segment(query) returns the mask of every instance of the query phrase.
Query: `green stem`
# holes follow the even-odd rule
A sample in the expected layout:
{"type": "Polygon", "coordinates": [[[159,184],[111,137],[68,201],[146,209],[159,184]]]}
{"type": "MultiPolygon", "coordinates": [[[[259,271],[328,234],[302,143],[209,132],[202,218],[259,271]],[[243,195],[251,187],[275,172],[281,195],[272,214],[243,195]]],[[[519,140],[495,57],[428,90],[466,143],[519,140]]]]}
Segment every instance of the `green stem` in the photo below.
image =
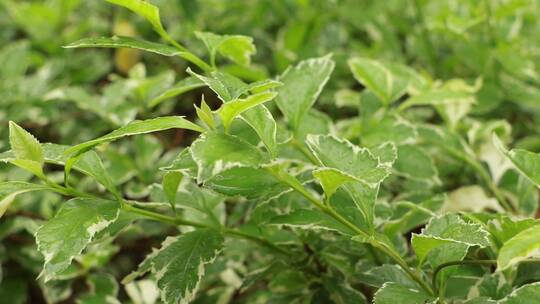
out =
{"type": "Polygon", "coordinates": [[[504,196],[493,182],[489,174],[483,166],[474,158],[469,156],[446,145],[442,142],[433,142],[429,141],[449,153],[453,157],[466,163],[475,171],[476,171],[482,181],[487,187],[490,191],[495,197],[501,206],[506,210],[511,213],[515,213],[515,208],[508,202],[504,196]]]}
{"type": "MultiPolygon", "coordinates": [[[[133,213],[158,221],[169,224],[183,226],[188,226],[200,228],[212,228],[211,226],[175,217],[168,216],[164,215],[144,209],[140,208],[134,206],[126,203],[123,207],[124,210],[133,213]]],[[[287,256],[291,256],[291,253],[284,249],[279,247],[272,243],[267,240],[245,233],[241,231],[229,228],[223,227],[222,226],[221,231],[227,235],[240,237],[260,244],[283,255],[287,256]]]]}
{"type": "MultiPolygon", "coordinates": [[[[187,220],[176,217],[172,217],[134,206],[133,204],[125,201],[124,199],[113,194],[120,203],[122,209],[125,211],[140,215],[144,217],[165,223],[177,226],[188,226],[200,228],[211,228],[211,226],[200,223],[187,220]]],[[[226,235],[241,237],[248,240],[258,243],[285,256],[291,257],[293,255],[286,250],[275,245],[267,240],[236,230],[230,228],[222,227],[221,230],[226,235]]],[[[78,190],[70,187],[65,187],[53,182],[48,179],[45,179],[46,184],[50,186],[51,189],[63,195],[76,197],[97,198],[96,196],[78,190]]]]}
{"type": "Polygon", "coordinates": [[[292,253],[280,247],[279,247],[265,239],[259,238],[255,236],[245,233],[241,231],[228,228],[224,228],[222,231],[226,234],[233,236],[237,236],[246,239],[256,242],[283,255],[288,257],[292,257],[292,253]]]}
{"type": "Polygon", "coordinates": [[[420,285],[427,293],[431,295],[435,295],[433,289],[421,278],[420,274],[412,270],[408,265],[405,260],[403,260],[399,254],[395,252],[392,248],[388,247],[386,244],[375,239],[373,239],[372,244],[377,248],[382,251],[393,259],[408,275],[412,279],[420,285]]]}
{"type": "Polygon", "coordinates": [[[211,72],[209,71],[215,70],[214,69],[201,59],[199,57],[188,51],[182,51],[177,55],[180,57],[194,64],[202,70],[206,72],[211,72]]]}
{"type": "Polygon", "coordinates": [[[349,221],[330,207],[321,202],[302,186],[302,184],[295,178],[287,173],[282,171],[278,172],[277,171],[269,168],[269,172],[276,176],[279,180],[288,185],[303,196],[309,201],[323,212],[331,216],[342,224],[346,226],[356,233],[364,238],[371,240],[370,244],[382,251],[395,261],[403,270],[427,292],[432,295],[434,294],[431,288],[420,276],[420,275],[409,268],[405,260],[403,260],[399,254],[382,242],[371,237],[371,235],[367,233],[360,228],[349,221]]]}
{"type": "Polygon", "coordinates": [[[147,218],[166,223],[173,225],[182,225],[195,227],[200,228],[209,228],[206,225],[199,223],[186,220],[179,218],[160,214],[155,212],[140,208],[139,208],[127,203],[122,206],[123,210],[143,216],[147,218]]]}
{"type": "Polygon", "coordinates": [[[180,57],[194,64],[204,71],[207,72],[214,70],[215,68],[210,66],[196,55],[192,53],[183,46],[170,37],[167,33],[161,33],[160,35],[167,41],[180,51],[181,52],[177,55],[180,57]]]}

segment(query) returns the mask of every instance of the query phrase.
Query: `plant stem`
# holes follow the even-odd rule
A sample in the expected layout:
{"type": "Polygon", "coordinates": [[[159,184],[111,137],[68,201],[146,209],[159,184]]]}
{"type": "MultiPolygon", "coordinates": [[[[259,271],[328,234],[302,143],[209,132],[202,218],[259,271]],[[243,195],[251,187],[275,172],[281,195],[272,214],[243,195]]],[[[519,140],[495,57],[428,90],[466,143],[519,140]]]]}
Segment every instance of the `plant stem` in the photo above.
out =
{"type": "Polygon", "coordinates": [[[487,187],[490,191],[495,197],[501,206],[507,211],[511,213],[515,213],[515,208],[508,202],[504,196],[493,182],[489,174],[486,170],[477,160],[470,156],[466,154],[456,150],[442,142],[428,141],[434,144],[441,148],[457,159],[462,161],[466,163],[475,171],[476,171],[482,181],[487,187]]]}
{"type": "MultiPolygon", "coordinates": [[[[213,227],[208,225],[174,217],[164,215],[151,211],[145,209],[139,208],[129,204],[125,204],[123,208],[126,211],[144,216],[145,217],[158,221],[174,225],[185,226],[190,226],[200,228],[211,228],[213,227]]],[[[235,236],[239,237],[256,242],[283,255],[287,256],[291,256],[291,253],[284,249],[279,247],[272,243],[267,240],[245,233],[241,231],[225,227],[222,227],[221,230],[225,235],[235,236]]]]}
{"type": "Polygon", "coordinates": [[[330,207],[321,202],[304,188],[300,182],[294,177],[283,171],[278,172],[270,169],[269,171],[281,181],[288,185],[303,196],[323,212],[331,216],[342,224],[346,226],[362,237],[370,240],[370,244],[382,251],[395,261],[403,270],[427,292],[432,295],[434,294],[432,289],[420,276],[420,275],[409,268],[405,260],[403,260],[399,254],[382,242],[374,238],[360,228],[349,221],[330,207]]]}
{"type": "MultiPolygon", "coordinates": [[[[165,223],[177,226],[188,226],[200,228],[212,228],[212,226],[175,217],[165,215],[141,208],[135,206],[131,203],[125,201],[124,199],[113,194],[117,200],[119,200],[121,208],[125,211],[140,215],[144,217],[165,223]]],[[[276,252],[288,257],[293,256],[291,253],[284,249],[277,246],[269,241],[240,231],[225,227],[221,227],[222,232],[227,235],[239,237],[258,243],[276,252]]],[[[99,198],[91,194],[86,193],[70,187],[65,187],[46,179],[45,181],[51,188],[53,190],[63,195],[76,197],[95,198],[99,198]]]]}
{"type": "Polygon", "coordinates": [[[198,223],[178,218],[165,215],[148,210],[137,207],[127,203],[123,205],[123,209],[128,212],[134,213],[145,217],[151,219],[165,223],[176,225],[182,225],[195,227],[202,228],[208,228],[208,226],[198,223]]]}
{"type": "Polygon", "coordinates": [[[223,231],[224,233],[232,236],[236,236],[250,240],[251,240],[260,244],[281,254],[288,257],[292,256],[292,253],[280,247],[279,247],[265,239],[259,238],[255,236],[245,233],[241,231],[228,228],[224,228],[223,231]]]}

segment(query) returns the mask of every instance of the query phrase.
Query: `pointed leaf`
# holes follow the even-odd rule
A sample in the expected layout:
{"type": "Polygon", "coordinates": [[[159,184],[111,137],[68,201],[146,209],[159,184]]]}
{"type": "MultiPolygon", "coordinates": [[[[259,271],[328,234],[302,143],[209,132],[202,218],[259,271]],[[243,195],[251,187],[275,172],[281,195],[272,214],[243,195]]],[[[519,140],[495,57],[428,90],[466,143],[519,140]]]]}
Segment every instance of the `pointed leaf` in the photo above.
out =
{"type": "Polygon", "coordinates": [[[354,145],[348,141],[333,136],[325,135],[309,135],[307,139],[308,146],[312,152],[322,165],[340,170],[348,174],[370,186],[375,186],[384,180],[389,174],[389,167],[380,164],[377,158],[372,155],[368,149],[359,147],[354,145]]]}
{"type": "Polygon", "coordinates": [[[194,77],[195,77],[207,85],[210,89],[216,93],[221,100],[225,103],[238,98],[243,94],[247,92],[248,85],[241,80],[231,75],[217,71],[211,72],[209,76],[205,76],[198,74],[194,72],[189,68],[185,71],[194,77]]]}
{"type": "Polygon", "coordinates": [[[493,142],[497,149],[507,157],[513,164],[517,169],[520,172],[531,180],[538,187],[540,187],[540,154],[531,152],[521,149],[513,149],[509,151],[507,149],[502,142],[494,132],[493,138],[493,142]]]}
{"type": "Polygon", "coordinates": [[[119,212],[119,206],[118,202],[106,200],[86,198],[75,198],[63,204],[55,216],[45,224],[39,228],[36,234],[36,242],[39,250],[45,258],[44,267],[41,275],[48,281],[67,268],[71,263],[74,257],[80,254],[90,242],[95,234],[103,230],[118,218],[119,212]]]}
{"type": "Polygon", "coordinates": [[[270,200],[290,191],[290,188],[281,183],[277,178],[264,169],[248,167],[233,167],[222,172],[212,177],[205,182],[205,186],[219,193],[229,196],[234,196],[238,195],[243,196],[249,199],[256,199],[260,202],[270,200]]]}
{"type": "Polygon", "coordinates": [[[246,111],[250,109],[273,99],[277,94],[274,92],[263,92],[255,95],[251,95],[243,99],[236,99],[226,103],[222,105],[218,112],[223,122],[225,129],[228,130],[234,118],[246,111]]]}
{"type": "Polygon", "coordinates": [[[148,102],[148,106],[151,108],[156,106],[160,104],[164,101],[171,98],[178,96],[184,93],[204,86],[205,84],[196,77],[191,76],[183,79],[177,83],[173,86],[166,90],[156,97],[152,99],[148,102]]]}
{"type": "Polygon", "coordinates": [[[87,151],[100,144],[106,142],[114,141],[123,137],[154,132],[176,128],[186,129],[204,133],[204,129],[197,125],[192,123],[180,116],[167,116],[141,121],[134,121],[108,134],[98,138],[72,147],[65,152],[67,155],[75,155],[80,153],[83,151],[87,151]]]}
{"type": "Polygon", "coordinates": [[[430,155],[416,145],[401,145],[397,147],[397,157],[394,168],[398,173],[412,179],[423,180],[432,184],[440,184],[440,181],[438,177],[438,171],[432,158],[430,155]]]}
{"type": "Polygon", "coordinates": [[[159,8],[151,4],[150,2],[142,0],[106,0],[106,1],[126,8],[146,19],[152,26],[157,33],[164,39],[170,42],[174,40],[170,37],[167,33],[163,27],[160,18],[159,8]]]}
{"type": "Polygon", "coordinates": [[[259,149],[243,140],[238,137],[221,133],[212,132],[201,135],[192,145],[190,149],[193,159],[197,163],[198,171],[197,178],[199,182],[203,182],[225,170],[233,167],[244,166],[257,166],[265,162],[266,157],[259,149]]]}
{"type": "Polygon", "coordinates": [[[200,107],[194,106],[195,107],[198,118],[204,122],[209,128],[213,129],[215,125],[214,120],[214,114],[206,103],[203,94],[201,101],[201,105],[200,107]]]}
{"type": "Polygon", "coordinates": [[[147,259],[151,266],[152,271],[156,277],[158,286],[161,292],[161,298],[163,302],[167,304],[186,303],[190,302],[195,296],[200,282],[205,272],[205,265],[212,262],[222,249],[223,245],[223,237],[218,231],[210,229],[199,229],[194,231],[186,233],[176,237],[168,237],[163,243],[161,248],[156,252],[150,255],[147,259]]]}
{"type": "MultiPolygon", "coordinates": [[[[390,70],[384,65],[378,61],[366,58],[356,58],[349,60],[348,64],[356,80],[373,92],[384,104],[388,104],[398,97],[399,97],[399,94],[393,94],[394,86],[394,78],[390,70]]],[[[405,91],[403,87],[401,91],[405,91]]]]}
{"type": "Polygon", "coordinates": [[[242,112],[241,118],[253,128],[272,156],[276,156],[278,152],[277,149],[277,125],[275,120],[270,111],[266,107],[266,106],[262,104],[249,109],[243,113],[242,112]]]}
{"type": "Polygon", "coordinates": [[[211,61],[214,62],[216,53],[217,51],[223,56],[228,58],[234,62],[243,65],[249,65],[251,57],[256,51],[256,49],[252,38],[248,36],[238,35],[219,35],[209,32],[195,32],[195,36],[204,42],[210,53],[211,61]]]}
{"type": "Polygon", "coordinates": [[[313,171],[313,176],[318,180],[322,187],[325,193],[327,199],[331,198],[331,197],[337,190],[339,188],[346,183],[358,181],[356,178],[342,171],[332,168],[321,168],[313,171]]]}
{"type": "Polygon", "coordinates": [[[334,68],[335,64],[330,55],[322,57],[309,59],[301,62],[294,67],[290,67],[277,79],[285,84],[277,89],[278,93],[276,102],[281,111],[287,119],[292,128],[296,130],[300,125],[302,119],[308,110],[312,107],[329,78],[334,68]]]}
{"type": "Polygon", "coordinates": [[[466,223],[458,215],[452,214],[448,214],[443,216],[433,218],[424,229],[423,227],[421,234],[413,234],[411,242],[421,265],[427,258],[433,267],[435,267],[443,263],[456,260],[460,260],[464,258],[469,247],[473,246],[486,247],[490,245],[488,234],[482,227],[477,224],[466,223]]]}
{"type": "Polygon", "coordinates": [[[497,260],[497,269],[500,271],[504,270],[529,257],[535,257],[539,256],[540,248],[540,241],[538,237],[540,233],[540,225],[537,225],[522,231],[505,242],[500,251],[497,260]]]}
{"type": "Polygon", "coordinates": [[[304,229],[317,229],[337,231],[347,235],[356,235],[355,231],[334,219],[334,218],[318,210],[306,209],[297,209],[288,214],[276,216],[270,220],[269,224],[274,225],[282,225],[304,229]]]}
{"type": "MultiPolygon", "coordinates": [[[[114,183],[106,171],[100,158],[95,152],[91,151],[84,153],[77,163],[72,168],[92,177],[106,188],[112,191],[114,188],[114,183]]],[[[47,143],[41,145],[44,153],[44,162],[47,163],[64,166],[69,157],[64,153],[70,147],[68,146],[47,143]]],[[[6,151],[0,155],[0,161],[11,162],[15,160],[15,157],[13,151],[6,151]]]]}
{"type": "Polygon", "coordinates": [[[174,211],[175,207],[176,197],[181,180],[182,182],[183,175],[182,173],[175,171],[169,171],[164,174],[162,182],[163,190],[167,198],[173,209],[174,211]]]}
{"type": "Polygon", "coordinates": [[[154,53],[165,56],[177,56],[183,53],[183,52],[172,46],[167,45],[143,40],[130,37],[115,36],[111,37],[84,38],[64,46],[64,48],[132,48],[154,53]]]}
{"type": "Polygon", "coordinates": [[[10,181],[6,182],[0,182],[0,219],[6,211],[17,195],[28,192],[35,191],[43,190],[47,190],[52,189],[48,186],[17,181],[10,181]]]}
{"type": "Polygon", "coordinates": [[[40,144],[34,136],[19,126],[15,122],[11,121],[9,123],[9,139],[12,150],[17,159],[27,160],[35,162],[42,166],[44,161],[43,152],[40,144]]]}

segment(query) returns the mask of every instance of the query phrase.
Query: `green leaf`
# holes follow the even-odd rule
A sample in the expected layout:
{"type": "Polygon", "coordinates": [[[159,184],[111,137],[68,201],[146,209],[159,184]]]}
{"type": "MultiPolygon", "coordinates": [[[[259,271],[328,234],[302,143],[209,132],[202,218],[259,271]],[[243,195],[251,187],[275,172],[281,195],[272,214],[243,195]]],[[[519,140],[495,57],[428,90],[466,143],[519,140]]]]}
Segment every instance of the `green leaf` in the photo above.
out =
{"type": "Polygon", "coordinates": [[[399,145],[397,151],[397,159],[394,165],[394,169],[400,174],[412,179],[424,180],[433,184],[439,184],[441,183],[438,177],[438,171],[431,156],[427,154],[424,150],[415,145],[399,145]]]}
{"type": "Polygon", "coordinates": [[[162,38],[171,43],[175,44],[174,40],[169,36],[163,27],[160,18],[159,8],[151,4],[150,2],[142,0],[106,0],[106,1],[116,5],[122,6],[128,9],[144,18],[151,24],[154,29],[162,38]]]}
{"type": "Polygon", "coordinates": [[[197,164],[198,170],[197,181],[203,182],[225,170],[233,167],[244,166],[257,166],[265,162],[266,157],[259,149],[243,140],[238,137],[221,133],[212,132],[203,134],[192,144],[190,149],[193,159],[197,164]]]}
{"type": "Polygon", "coordinates": [[[170,88],[166,90],[156,97],[152,99],[148,102],[148,107],[152,108],[160,104],[164,101],[171,98],[178,96],[184,93],[204,86],[205,84],[197,78],[192,76],[190,76],[183,79],[176,84],[170,88]]]}
{"type": "MultiPolygon", "coordinates": [[[[100,158],[95,152],[91,151],[82,154],[77,164],[73,165],[73,169],[92,177],[110,191],[114,191],[114,183],[106,171],[100,158]]],[[[70,147],[68,146],[47,143],[41,145],[44,155],[44,162],[47,163],[64,166],[69,159],[65,152],[70,147]]],[[[16,158],[12,150],[0,154],[0,161],[11,162],[16,158]]]]}
{"type": "Polygon", "coordinates": [[[218,111],[218,113],[221,118],[225,128],[225,130],[228,130],[234,118],[246,111],[252,108],[271,100],[276,97],[277,93],[273,92],[263,92],[255,95],[251,95],[243,99],[236,99],[226,103],[224,103],[218,111]]]}
{"type": "Polygon", "coordinates": [[[223,102],[228,102],[235,99],[239,98],[242,94],[246,93],[247,85],[241,80],[231,75],[216,71],[211,72],[209,76],[204,76],[193,72],[189,67],[186,72],[204,83],[213,91],[214,91],[223,102]]]}
{"type": "Polygon", "coordinates": [[[320,134],[325,135],[334,133],[334,127],[332,119],[328,115],[313,108],[304,115],[298,128],[295,133],[295,138],[299,141],[305,141],[305,140],[309,134],[320,134]]]}
{"type": "Polygon", "coordinates": [[[414,289],[409,287],[403,286],[393,282],[389,282],[384,284],[382,288],[377,291],[374,296],[374,304],[395,304],[398,298],[400,304],[432,304],[436,303],[436,299],[423,291],[424,290],[414,289]]]}
{"type": "Polygon", "coordinates": [[[285,84],[277,89],[278,93],[276,100],[278,106],[293,129],[296,130],[300,125],[303,118],[308,110],[312,107],[329,78],[334,68],[335,64],[330,55],[327,56],[305,60],[293,67],[290,67],[277,79],[285,84]]]}
{"type": "Polygon", "coordinates": [[[194,161],[189,148],[186,148],[180,152],[170,165],[166,167],[160,168],[162,170],[167,172],[170,171],[176,171],[181,173],[194,179],[196,178],[198,170],[197,163],[194,161]]]}
{"type": "Polygon", "coordinates": [[[89,293],[81,296],[77,301],[78,304],[95,304],[99,303],[116,304],[121,304],[116,298],[119,290],[118,285],[114,277],[110,275],[106,274],[91,274],[87,279],[87,283],[89,287],[90,291],[89,293]]]}
{"type": "Polygon", "coordinates": [[[162,182],[163,190],[174,211],[175,207],[176,197],[178,190],[178,188],[183,178],[183,174],[179,172],[175,171],[169,171],[164,174],[162,182]]]}
{"type": "Polygon", "coordinates": [[[28,160],[33,161],[41,165],[44,163],[43,151],[39,142],[34,136],[12,121],[9,121],[9,139],[12,150],[17,159],[28,160]]]}
{"type": "Polygon", "coordinates": [[[195,296],[200,282],[204,274],[205,265],[211,263],[223,248],[223,237],[218,231],[211,229],[200,229],[186,233],[176,237],[168,237],[163,243],[161,248],[157,251],[148,256],[144,263],[151,265],[151,270],[156,277],[158,286],[161,292],[161,298],[163,302],[167,304],[186,303],[190,302],[195,296]]]}
{"type": "Polygon", "coordinates": [[[254,94],[260,93],[281,86],[281,82],[269,79],[247,84],[235,76],[217,71],[213,71],[207,76],[200,75],[188,68],[186,71],[191,75],[204,83],[213,91],[217,94],[219,99],[226,103],[232,100],[237,99],[243,95],[250,92],[254,94]]]}
{"type": "Polygon", "coordinates": [[[389,167],[393,166],[395,162],[398,157],[397,150],[397,148],[395,144],[391,142],[388,142],[380,144],[377,146],[369,148],[373,155],[379,158],[379,162],[384,165],[389,167]]]}
{"type": "Polygon", "coordinates": [[[202,120],[209,128],[213,129],[215,126],[214,119],[214,115],[212,111],[208,105],[206,103],[203,95],[201,100],[201,104],[200,108],[195,105],[195,107],[198,118],[202,120]]]}
{"type": "Polygon", "coordinates": [[[497,259],[497,269],[500,271],[504,270],[532,256],[537,256],[540,249],[540,240],[537,238],[540,233],[540,225],[536,225],[532,227],[522,231],[505,242],[499,252],[497,259]]]}
{"type": "Polygon", "coordinates": [[[346,183],[351,182],[360,181],[354,177],[342,171],[332,168],[321,168],[313,171],[313,176],[318,180],[322,187],[325,193],[327,200],[331,198],[332,196],[337,190],[339,188],[346,183]]]}
{"type": "Polygon", "coordinates": [[[522,286],[514,291],[509,295],[497,303],[501,304],[536,304],[540,296],[540,282],[529,284],[522,286]]]}
{"type": "Polygon", "coordinates": [[[480,225],[476,224],[467,223],[461,219],[458,215],[452,214],[448,214],[438,217],[434,217],[422,231],[421,234],[412,234],[411,244],[418,258],[419,264],[423,264],[427,260],[429,260],[433,268],[443,263],[451,261],[460,260],[464,258],[469,248],[473,246],[486,247],[490,245],[488,234],[480,225]]]}
{"type": "Polygon", "coordinates": [[[102,143],[116,140],[123,137],[154,132],[176,128],[186,129],[204,133],[204,129],[197,125],[192,123],[180,116],[166,116],[142,121],[134,121],[110,133],[98,138],[72,147],[65,152],[68,155],[76,155],[89,150],[102,143]]]}
{"type": "Polygon", "coordinates": [[[22,194],[27,192],[43,190],[48,190],[52,189],[48,186],[18,181],[8,181],[6,182],[0,182],[0,218],[2,217],[13,201],[17,195],[22,194]]]}
{"type": "Polygon", "coordinates": [[[355,58],[348,61],[349,66],[356,80],[366,87],[372,92],[385,104],[391,103],[405,93],[406,85],[407,83],[403,81],[399,82],[400,79],[395,77],[389,67],[378,61],[366,58],[355,58]]]}
{"type": "Polygon", "coordinates": [[[288,214],[280,215],[273,217],[268,224],[275,225],[282,225],[304,229],[327,230],[335,231],[352,236],[357,234],[356,232],[333,218],[322,211],[310,209],[297,209],[288,214]]]}
{"type": "Polygon", "coordinates": [[[467,186],[461,187],[449,193],[445,201],[443,210],[451,212],[460,212],[464,211],[475,212],[480,212],[490,210],[501,212],[501,214],[505,210],[501,207],[496,199],[492,197],[488,197],[485,192],[484,188],[478,185],[467,186]],[[470,203],[474,201],[474,205],[470,203]]]}
{"type": "Polygon", "coordinates": [[[473,95],[469,92],[449,90],[450,89],[433,89],[411,97],[404,102],[400,105],[400,109],[406,109],[413,106],[424,105],[431,105],[436,106],[452,104],[459,103],[470,103],[474,102],[473,95]]]}
{"type": "Polygon", "coordinates": [[[254,46],[252,37],[240,35],[219,35],[209,32],[200,32],[196,31],[195,33],[196,37],[203,41],[210,53],[210,59],[212,63],[215,63],[215,56],[218,51],[222,56],[226,57],[236,63],[243,65],[249,65],[251,57],[256,51],[255,44],[254,46]]]}
{"type": "Polygon", "coordinates": [[[509,151],[495,133],[493,135],[493,142],[497,149],[507,157],[512,163],[516,169],[532,181],[538,187],[540,187],[540,154],[531,152],[521,149],[513,149],[509,151]]]}
{"type": "Polygon", "coordinates": [[[242,112],[241,118],[254,129],[272,156],[276,156],[278,152],[277,141],[277,125],[271,112],[262,104],[249,109],[243,113],[242,112]]]}
{"type": "Polygon", "coordinates": [[[249,65],[250,63],[251,57],[256,51],[255,45],[253,43],[253,38],[246,36],[236,35],[228,36],[220,45],[218,49],[219,53],[223,56],[228,58],[234,62],[243,65],[249,65]]]}
{"type": "Polygon", "coordinates": [[[432,105],[452,129],[453,129],[462,118],[470,112],[472,105],[476,102],[474,92],[466,88],[451,88],[443,87],[441,88],[436,88],[422,92],[419,94],[411,97],[401,104],[399,108],[401,110],[414,106],[421,105],[432,105]]]}
{"type": "Polygon", "coordinates": [[[510,239],[518,234],[523,231],[537,225],[540,225],[540,220],[533,219],[531,218],[519,220],[520,219],[513,219],[505,215],[500,215],[495,219],[493,219],[488,222],[489,232],[494,236],[501,246],[505,243],[510,239]]]}
{"type": "Polygon", "coordinates": [[[262,202],[275,198],[291,190],[282,183],[273,175],[264,169],[248,167],[234,167],[223,171],[207,180],[204,185],[209,188],[219,193],[229,196],[234,196],[238,195],[243,196],[249,199],[256,199],[262,202]]]}
{"type": "Polygon", "coordinates": [[[44,277],[45,281],[48,281],[67,268],[71,263],[74,257],[80,254],[91,241],[95,234],[103,230],[118,218],[119,214],[119,206],[118,202],[100,199],[84,198],[75,198],[64,203],[54,217],[36,231],[36,241],[38,249],[43,255],[45,259],[43,270],[40,276],[44,277]]]}
{"type": "Polygon", "coordinates": [[[179,50],[173,46],[152,42],[130,37],[114,36],[113,37],[109,37],[84,38],[66,45],[64,48],[132,48],[154,53],[165,56],[178,56],[185,52],[179,50]]]}
{"type": "Polygon", "coordinates": [[[9,121],[9,139],[12,150],[15,157],[14,159],[10,160],[11,163],[21,168],[31,172],[37,176],[43,179],[44,175],[42,167],[44,162],[43,152],[40,144],[35,137],[12,121],[9,121]]]}
{"type": "Polygon", "coordinates": [[[386,115],[380,120],[371,122],[366,129],[362,132],[361,136],[363,144],[369,147],[377,146],[388,142],[392,142],[396,145],[408,144],[415,143],[415,140],[418,135],[416,127],[408,121],[397,115],[386,115]]]}
{"type": "Polygon", "coordinates": [[[260,93],[271,89],[277,88],[283,85],[283,83],[272,79],[265,79],[248,84],[245,90],[250,92],[254,94],[260,93]]]}
{"type": "Polygon", "coordinates": [[[364,217],[365,222],[371,230],[373,228],[374,210],[375,199],[377,194],[379,185],[389,174],[389,169],[387,166],[380,164],[378,159],[371,154],[366,148],[361,148],[345,140],[339,139],[333,136],[325,135],[308,135],[306,143],[321,165],[327,167],[336,169],[345,173],[355,178],[359,183],[350,184],[344,186],[347,191],[364,217]]]}
{"type": "Polygon", "coordinates": [[[376,157],[372,155],[368,149],[356,146],[346,140],[329,135],[308,135],[306,143],[312,152],[321,164],[327,167],[334,168],[344,172],[363,182],[368,185],[373,187],[382,182],[389,174],[389,169],[386,165],[381,165],[376,157]]]}
{"type": "Polygon", "coordinates": [[[211,190],[203,188],[191,181],[184,181],[180,186],[176,195],[176,208],[183,208],[183,216],[187,219],[218,228],[224,224],[224,203],[225,197],[211,190]]]}

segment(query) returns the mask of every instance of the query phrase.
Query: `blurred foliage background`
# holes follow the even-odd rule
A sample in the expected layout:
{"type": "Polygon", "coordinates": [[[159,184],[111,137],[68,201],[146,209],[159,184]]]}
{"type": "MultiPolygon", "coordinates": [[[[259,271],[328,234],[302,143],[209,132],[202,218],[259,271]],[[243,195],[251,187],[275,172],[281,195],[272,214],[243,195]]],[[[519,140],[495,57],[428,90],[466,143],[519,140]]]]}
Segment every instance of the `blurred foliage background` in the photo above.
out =
{"type": "MultiPolygon", "coordinates": [[[[362,96],[350,92],[361,88],[347,67],[347,60],[357,55],[405,64],[435,79],[446,80],[461,78],[471,85],[480,84],[469,120],[459,126],[464,134],[472,129],[476,120],[487,122],[504,119],[511,124],[513,145],[533,151],[540,152],[540,71],[538,64],[540,57],[540,0],[450,0],[446,1],[406,0],[369,1],[365,0],[153,0],[161,9],[163,23],[172,37],[200,56],[205,54],[204,44],[194,37],[194,31],[209,31],[220,34],[243,34],[254,38],[257,51],[249,67],[224,62],[220,68],[246,81],[254,81],[277,75],[299,60],[332,53],[338,65],[318,104],[318,108],[344,125],[361,107],[364,115],[369,115],[369,102],[357,102],[362,96]]],[[[171,99],[164,98],[156,105],[148,103],[186,76],[186,63],[174,57],[162,57],[127,49],[66,49],[61,47],[80,38],[117,35],[139,37],[151,41],[160,40],[146,21],[102,1],[56,0],[27,1],[0,0],[0,151],[8,150],[8,120],[13,120],[37,136],[41,142],[52,142],[69,145],[91,139],[133,120],[165,115],[194,115],[193,103],[204,93],[211,105],[219,103],[209,89],[199,89],[171,99]]],[[[82,257],[82,269],[75,270],[64,280],[46,284],[36,279],[42,258],[36,250],[32,235],[40,221],[53,215],[61,199],[55,193],[25,195],[19,198],[10,213],[0,221],[0,252],[1,270],[0,301],[6,303],[68,303],[88,290],[84,277],[93,269],[106,266],[119,276],[135,266],[161,239],[154,236],[169,233],[161,226],[145,223],[119,241],[111,242],[82,257]]],[[[147,185],[157,181],[157,168],[168,163],[191,139],[179,130],[124,141],[115,149],[103,148],[111,174],[132,198],[146,197],[151,190],[147,185]]],[[[29,178],[24,171],[0,163],[0,181],[29,178]]],[[[433,113],[424,109],[413,113],[425,121],[437,121],[433,113]]],[[[121,298],[129,302],[137,291],[120,289],[121,298]]],[[[353,132],[347,136],[354,139],[353,132]]]]}

